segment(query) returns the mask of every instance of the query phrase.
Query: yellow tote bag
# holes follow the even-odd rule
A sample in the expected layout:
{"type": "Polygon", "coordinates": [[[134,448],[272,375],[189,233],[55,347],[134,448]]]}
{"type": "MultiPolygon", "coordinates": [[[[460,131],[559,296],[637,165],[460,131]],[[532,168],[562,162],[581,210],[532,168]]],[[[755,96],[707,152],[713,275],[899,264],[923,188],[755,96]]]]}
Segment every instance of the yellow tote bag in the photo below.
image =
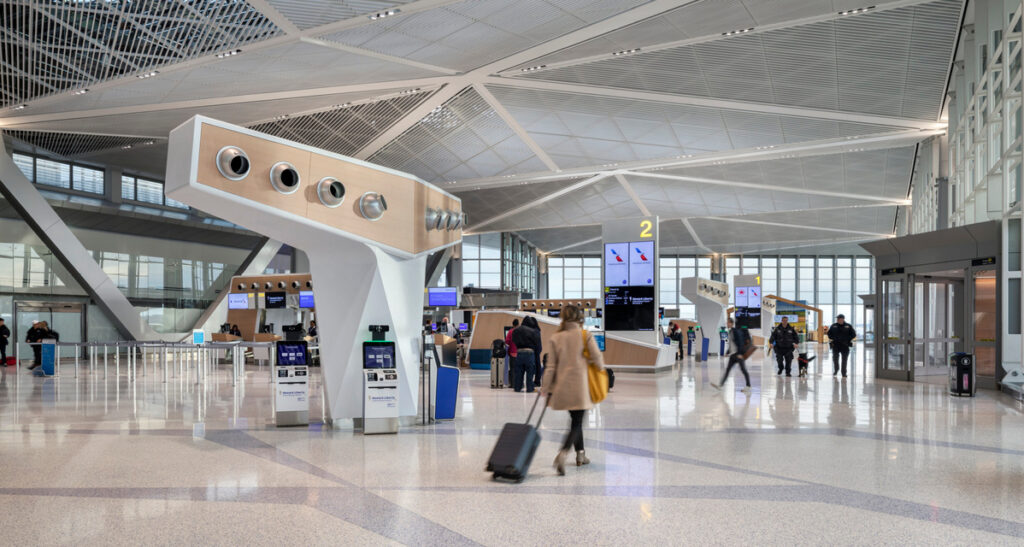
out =
{"type": "Polygon", "coordinates": [[[609,388],[609,382],[607,372],[601,369],[592,362],[588,346],[586,331],[581,329],[583,344],[583,356],[587,363],[588,367],[588,380],[590,395],[592,402],[596,404],[601,402],[606,398],[609,388]]]}

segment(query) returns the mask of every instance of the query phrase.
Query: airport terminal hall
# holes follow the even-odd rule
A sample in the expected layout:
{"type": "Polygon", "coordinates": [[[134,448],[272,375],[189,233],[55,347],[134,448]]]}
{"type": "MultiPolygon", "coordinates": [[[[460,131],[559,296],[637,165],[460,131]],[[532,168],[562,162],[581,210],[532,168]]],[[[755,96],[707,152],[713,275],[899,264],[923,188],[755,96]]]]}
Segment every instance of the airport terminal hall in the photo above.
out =
{"type": "Polygon", "coordinates": [[[1024,545],[1024,236],[1024,0],[0,0],[0,543],[7,545],[498,545],[1024,545]]]}

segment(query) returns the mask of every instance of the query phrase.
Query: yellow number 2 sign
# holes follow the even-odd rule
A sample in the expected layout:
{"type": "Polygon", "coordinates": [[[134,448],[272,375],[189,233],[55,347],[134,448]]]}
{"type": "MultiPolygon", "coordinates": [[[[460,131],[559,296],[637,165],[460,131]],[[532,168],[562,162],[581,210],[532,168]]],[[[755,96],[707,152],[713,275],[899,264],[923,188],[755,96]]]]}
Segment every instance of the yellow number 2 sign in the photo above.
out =
{"type": "Polygon", "coordinates": [[[644,220],[640,222],[641,229],[640,238],[649,238],[653,237],[652,232],[653,223],[649,220],[644,220]]]}

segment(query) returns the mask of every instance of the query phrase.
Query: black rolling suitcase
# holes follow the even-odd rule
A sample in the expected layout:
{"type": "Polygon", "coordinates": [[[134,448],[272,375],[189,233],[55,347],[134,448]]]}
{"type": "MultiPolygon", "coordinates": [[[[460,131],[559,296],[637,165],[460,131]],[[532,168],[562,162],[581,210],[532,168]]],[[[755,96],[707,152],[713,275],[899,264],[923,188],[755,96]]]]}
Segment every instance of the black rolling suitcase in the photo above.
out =
{"type": "Polygon", "coordinates": [[[529,423],[541,396],[539,392],[525,423],[509,423],[505,424],[489,459],[486,470],[493,473],[493,479],[509,479],[518,483],[523,481],[541,440],[537,429],[540,425],[547,407],[546,402],[539,417],[536,427],[529,423]]]}

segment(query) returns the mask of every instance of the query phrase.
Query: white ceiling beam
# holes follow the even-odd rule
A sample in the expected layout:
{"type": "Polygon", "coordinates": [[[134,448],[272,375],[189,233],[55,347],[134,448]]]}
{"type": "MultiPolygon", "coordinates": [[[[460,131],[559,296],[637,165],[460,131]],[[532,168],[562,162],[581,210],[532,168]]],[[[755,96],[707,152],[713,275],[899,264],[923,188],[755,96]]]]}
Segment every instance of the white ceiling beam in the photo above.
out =
{"type": "Polygon", "coordinates": [[[247,0],[248,4],[260,12],[269,20],[288,35],[294,35],[299,33],[300,29],[295,25],[275,8],[266,0],[247,0]]]}
{"type": "Polygon", "coordinates": [[[714,253],[714,251],[705,245],[691,224],[688,218],[682,218],[681,221],[684,226],[699,248],[705,251],[710,253],[714,253]]]}
{"type": "MultiPolygon", "coordinates": [[[[369,19],[370,13],[362,15],[311,28],[300,32],[301,36],[307,36],[311,37],[334,33],[350,29],[380,23],[385,19],[379,19],[375,21],[369,19]]],[[[466,1],[464,0],[420,0],[396,6],[392,9],[398,9],[399,13],[389,17],[385,20],[391,21],[417,13],[445,7],[445,6],[466,1]]],[[[386,11],[385,8],[379,11],[386,11]]]]}
{"type": "Polygon", "coordinates": [[[550,170],[558,172],[559,168],[543,148],[538,145],[518,122],[484,85],[475,82],[472,87],[491,107],[513,131],[550,170]]]}
{"type": "MultiPolygon", "coordinates": [[[[725,163],[739,163],[836,154],[865,149],[884,149],[912,145],[931,136],[945,134],[945,129],[927,130],[912,129],[900,131],[778,145],[769,149],[752,148],[683,156],[673,158],[624,162],[611,165],[621,172],[633,172],[707,166],[725,163]]],[[[454,190],[493,188],[517,185],[524,182],[535,183],[586,176],[609,170],[607,165],[567,169],[557,172],[540,172],[509,176],[486,177],[459,181],[454,190]]]]}
{"type": "Polygon", "coordinates": [[[216,106],[300,98],[309,98],[327,95],[391,90],[435,86],[445,82],[441,77],[425,78],[335,86],[329,87],[252,94],[141,105],[92,109],[46,114],[13,116],[0,119],[0,128],[9,128],[36,123],[153,112],[183,109],[195,109],[216,106]]]}
{"type": "Polygon", "coordinates": [[[699,0],[655,0],[551,40],[480,67],[475,72],[493,74],[591,39],[607,33],[682,6],[694,3],[699,0]]]}
{"type": "Polygon", "coordinates": [[[386,146],[393,140],[418,123],[435,109],[440,107],[463,90],[467,84],[461,81],[457,83],[451,81],[414,109],[410,111],[393,125],[357,152],[353,157],[365,160],[386,146]]]}
{"type": "Polygon", "coordinates": [[[551,254],[559,252],[587,244],[602,241],[602,236],[592,238],[588,239],[547,251],[542,251],[546,254],[551,254]]]}
{"type": "Polygon", "coordinates": [[[553,200],[585,187],[589,186],[607,177],[609,173],[602,173],[594,176],[561,189],[519,206],[475,224],[471,223],[469,230],[473,233],[478,233],[481,228],[499,221],[513,216],[542,204],[553,200]]]}
{"type": "Polygon", "coordinates": [[[732,217],[703,217],[702,220],[710,220],[759,225],[775,227],[782,227],[795,230],[808,230],[860,235],[878,238],[885,238],[896,237],[891,233],[880,233],[829,227],[816,226],[812,226],[796,223],[775,222],[732,217]]]}
{"type": "Polygon", "coordinates": [[[848,193],[827,191],[803,188],[772,186],[761,184],[707,178],[644,172],[627,172],[623,173],[634,176],[694,183],[702,185],[720,186],[742,188],[770,192],[778,192],[857,200],[882,202],[893,205],[906,205],[908,201],[904,198],[896,198],[868,195],[857,193],[848,193]]]}
{"type": "MultiPolygon", "coordinates": [[[[816,23],[859,16],[857,15],[842,16],[837,12],[832,12],[787,20],[765,25],[758,25],[752,30],[743,34],[744,36],[762,33],[816,23]]],[[[729,39],[733,36],[724,36],[721,31],[714,33],[690,38],[642,46],[641,51],[633,55],[641,55],[653,52],[729,39]]],[[[612,58],[612,51],[607,53],[591,55],[563,61],[545,63],[545,66],[531,71],[531,75],[569,66],[576,66],[612,58]]],[[[934,0],[897,0],[887,3],[877,3],[874,9],[862,15],[868,15],[879,12],[936,1],[934,0]]],[[[503,71],[499,75],[508,76],[521,75],[520,71],[503,71]]]]}
{"type": "Polygon", "coordinates": [[[652,216],[649,210],[645,204],[637,194],[627,179],[620,173],[616,173],[615,178],[634,202],[644,217],[648,217],[652,216]]]}
{"type": "Polygon", "coordinates": [[[656,102],[689,106],[742,111],[836,121],[887,126],[898,128],[933,129],[945,128],[945,125],[932,120],[900,118],[844,111],[785,106],[771,103],[762,103],[634,90],[519,78],[495,77],[487,77],[488,84],[516,87],[522,89],[592,95],[613,98],[656,102]]]}
{"type": "Polygon", "coordinates": [[[423,63],[400,57],[390,55],[347,45],[339,42],[329,41],[308,37],[301,37],[300,41],[304,43],[360,55],[399,64],[447,75],[455,75],[460,72],[454,69],[423,63]]]}
{"type": "MultiPolygon", "coordinates": [[[[809,240],[802,241],[775,247],[763,248],[752,251],[720,253],[731,255],[760,254],[798,248],[815,247],[832,244],[837,244],[854,243],[866,241],[872,241],[877,238],[859,237],[852,237],[850,238],[833,238],[809,240]]],[[[775,241],[768,241],[764,242],[738,242],[727,245],[766,245],[780,243],[775,241]]]]}

